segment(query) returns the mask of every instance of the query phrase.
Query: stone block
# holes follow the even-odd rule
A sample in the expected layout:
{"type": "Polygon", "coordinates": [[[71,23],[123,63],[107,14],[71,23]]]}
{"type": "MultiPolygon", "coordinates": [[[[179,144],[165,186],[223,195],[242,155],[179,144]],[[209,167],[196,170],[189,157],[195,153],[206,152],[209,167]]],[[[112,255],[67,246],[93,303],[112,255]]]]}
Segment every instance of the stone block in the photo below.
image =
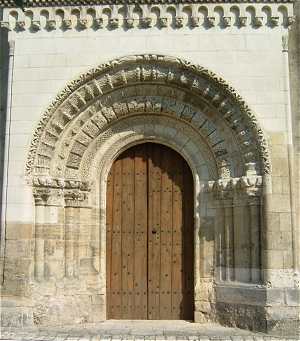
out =
{"type": "Polygon", "coordinates": [[[286,145],[287,141],[286,137],[286,133],[284,132],[278,132],[274,133],[274,132],[269,135],[271,145],[286,145]]]}
{"type": "Polygon", "coordinates": [[[29,239],[18,240],[14,240],[10,239],[6,241],[6,256],[10,259],[15,259],[30,258],[33,256],[34,250],[34,241],[29,239]]]}
{"type": "Polygon", "coordinates": [[[286,177],[289,176],[289,172],[288,163],[287,157],[279,157],[277,158],[273,158],[272,161],[272,174],[275,176],[282,176],[286,177]]]}
{"type": "Polygon", "coordinates": [[[288,306],[299,307],[299,314],[300,312],[300,289],[298,288],[286,288],[285,291],[285,297],[286,303],[288,306]]]}
{"type": "Polygon", "coordinates": [[[280,220],[280,230],[283,231],[291,231],[291,214],[289,213],[281,213],[279,214],[280,220]]]}
{"type": "Polygon", "coordinates": [[[239,285],[241,286],[235,285],[216,285],[216,298],[217,302],[232,303],[240,304],[255,305],[261,305],[263,306],[266,300],[266,293],[265,289],[260,289],[254,286],[248,285],[239,285]]]}
{"type": "Polygon", "coordinates": [[[9,239],[15,240],[26,239],[32,239],[34,236],[34,228],[33,224],[25,224],[9,222],[6,226],[6,238],[9,239]]]}
{"type": "Polygon", "coordinates": [[[271,213],[272,212],[279,212],[277,213],[286,212],[290,212],[290,199],[289,195],[271,194],[273,195],[268,195],[269,205],[271,213]]]}
{"type": "Polygon", "coordinates": [[[284,303],[284,298],[285,294],[284,289],[280,288],[272,288],[266,290],[266,305],[270,306],[279,305],[283,305],[284,303]]]}

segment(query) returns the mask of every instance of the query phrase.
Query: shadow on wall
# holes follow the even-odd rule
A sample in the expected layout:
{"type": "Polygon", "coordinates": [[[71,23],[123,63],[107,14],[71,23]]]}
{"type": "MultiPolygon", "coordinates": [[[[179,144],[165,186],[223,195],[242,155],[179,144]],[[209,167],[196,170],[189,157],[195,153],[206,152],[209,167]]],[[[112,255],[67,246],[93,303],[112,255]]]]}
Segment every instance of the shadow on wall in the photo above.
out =
{"type": "MultiPolygon", "coordinates": [[[[0,219],[2,219],[2,213],[3,208],[2,201],[4,188],[3,187],[4,164],[5,144],[6,144],[5,137],[6,115],[6,105],[8,89],[7,87],[8,71],[8,56],[9,52],[8,41],[8,30],[0,30],[0,188],[1,192],[0,219]]],[[[2,226],[0,229],[0,242],[1,244],[4,237],[2,226]]],[[[0,247],[1,253],[0,257],[3,255],[2,251],[4,247],[3,243],[0,247]]],[[[0,274],[1,278],[0,282],[2,283],[2,267],[0,266],[0,274]]],[[[0,11],[0,17],[2,17],[1,9],[0,11]]],[[[1,259],[0,260],[0,265],[2,264],[1,259]]],[[[3,222],[1,220],[1,227],[3,222]]]]}

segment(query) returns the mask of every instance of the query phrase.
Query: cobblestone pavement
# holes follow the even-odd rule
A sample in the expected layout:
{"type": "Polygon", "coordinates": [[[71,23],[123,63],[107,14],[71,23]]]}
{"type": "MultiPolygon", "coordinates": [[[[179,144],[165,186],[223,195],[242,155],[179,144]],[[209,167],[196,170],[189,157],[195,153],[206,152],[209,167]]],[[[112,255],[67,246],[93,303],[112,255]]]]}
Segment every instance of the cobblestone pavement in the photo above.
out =
{"type": "Polygon", "coordinates": [[[5,328],[1,330],[0,340],[29,341],[97,341],[166,341],[182,341],[186,340],[197,341],[207,341],[211,340],[220,341],[251,341],[300,340],[295,338],[276,337],[260,333],[255,333],[235,328],[228,328],[215,324],[200,324],[183,321],[118,321],[110,320],[94,324],[87,324],[83,325],[32,329],[17,329],[5,328]]]}

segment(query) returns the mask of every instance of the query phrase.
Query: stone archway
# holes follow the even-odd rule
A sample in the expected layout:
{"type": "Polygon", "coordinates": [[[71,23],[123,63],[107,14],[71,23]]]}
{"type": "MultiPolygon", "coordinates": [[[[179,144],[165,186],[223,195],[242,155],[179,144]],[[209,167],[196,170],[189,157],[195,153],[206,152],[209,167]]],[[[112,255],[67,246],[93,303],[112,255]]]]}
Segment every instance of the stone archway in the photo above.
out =
{"type": "MultiPolygon", "coordinates": [[[[218,283],[241,282],[254,286],[262,280],[261,234],[262,224],[261,210],[262,186],[262,177],[270,172],[269,156],[264,136],[253,114],[236,92],[221,79],[209,71],[177,58],[155,55],[141,55],[121,58],[95,68],[69,84],[51,105],[41,120],[33,138],[26,168],[28,179],[32,182],[36,208],[35,251],[35,290],[40,298],[43,285],[51,280],[75,295],[80,288],[74,289],[81,278],[80,290],[82,297],[91,296],[87,311],[94,311],[96,305],[99,313],[98,319],[105,319],[105,284],[106,183],[109,170],[113,162],[122,151],[135,144],[150,141],[164,144],[176,150],[188,163],[193,173],[195,187],[194,202],[195,229],[194,233],[195,295],[195,321],[216,320],[224,305],[218,303],[218,283]],[[52,222],[61,241],[58,248],[54,237],[46,233],[49,228],[49,216],[56,217],[52,222]]],[[[66,306],[72,307],[75,303],[61,291],[61,299],[66,306]]],[[[257,310],[246,307],[248,314],[257,314],[257,310]]],[[[66,315],[63,307],[58,316],[66,315]]],[[[84,306],[78,294],[79,305],[84,306]]]]}

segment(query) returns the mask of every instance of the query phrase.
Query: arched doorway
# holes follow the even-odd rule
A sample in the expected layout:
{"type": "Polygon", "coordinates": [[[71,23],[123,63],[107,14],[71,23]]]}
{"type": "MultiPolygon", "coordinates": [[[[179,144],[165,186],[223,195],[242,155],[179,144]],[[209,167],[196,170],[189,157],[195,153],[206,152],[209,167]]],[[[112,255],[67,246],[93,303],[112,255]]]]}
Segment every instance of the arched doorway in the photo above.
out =
{"type": "Polygon", "coordinates": [[[152,143],[145,143],[130,148],[123,152],[114,163],[109,173],[107,185],[107,253],[107,317],[111,319],[181,319],[192,320],[194,312],[194,280],[193,276],[194,258],[193,180],[191,171],[187,163],[177,152],[163,145],[152,143]]]}

